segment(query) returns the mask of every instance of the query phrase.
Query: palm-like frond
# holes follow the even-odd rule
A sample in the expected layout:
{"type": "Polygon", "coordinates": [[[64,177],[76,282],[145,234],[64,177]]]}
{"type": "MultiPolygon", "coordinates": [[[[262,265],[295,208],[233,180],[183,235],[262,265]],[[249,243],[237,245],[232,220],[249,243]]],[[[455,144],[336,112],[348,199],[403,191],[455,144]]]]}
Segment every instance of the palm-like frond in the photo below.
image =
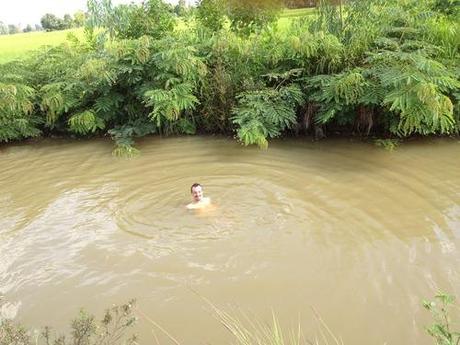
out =
{"type": "Polygon", "coordinates": [[[239,105],[232,110],[233,115],[232,121],[237,127],[237,136],[245,145],[256,144],[260,147],[267,147],[268,143],[266,138],[273,138],[279,136],[283,130],[291,127],[296,121],[296,107],[303,102],[303,95],[301,90],[296,84],[275,89],[271,89],[267,88],[262,90],[245,92],[237,96],[239,105]]]}
{"type": "Polygon", "coordinates": [[[39,121],[33,114],[34,104],[34,100],[36,96],[36,91],[32,88],[26,85],[20,84],[10,84],[0,83],[0,142],[36,136],[39,135],[41,131],[37,128],[39,121]]]}
{"type": "Polygon", "coordinates": [[[63,82],[58,82],[45,85],[39,90],[42,94],[40,106],[41,110],[46,114],[47,123],[52,124],[58,119],[61,114],[70,110],[74,106],[78,103],[78,100],[72,97],[66,97],[65,90],[67,88],[67,84],[63,82]]]}
{"type": "Polygon", "coordinates": [[[104,122],[101,118],[97,117],[93,111],[87,110],[80,113],[75,114],[70,117],[68,121],[69,126],[71,131],[75,132],[75,133],[84,135],[89,133],[93,133],[96,131],[105,127],[104,122]]]}
{"type": "Polygon", "coordinates": [[[170,121],[178,120],[182,111],[189,110],[193,110],[199,101],[193,93],[193,86],[189,83],[180,83],[172,86],[168,90],[162,89],[157,89],[146,91],[144,94],[144,101],[146,106],[153,107],[153,109],[150,114],[151,119],[156,123],[158,127],[161,127],[163,120],[170,121]]]}
{"type": "Polygon", "coordinates": [[[421,54],[415,53],[393,52],[387,52],[376,56],[372,56],[369,60],[374,66],[371,70],[374,76],[379,80],[381,87],[387,92],[381,104],[400,116],[399,126],[391,130],[400,135],[409,135],[413,133],[419,133],[425,135],[435,133],[448,134],[454,131],[455,127],[452,102],[448,94],[460,88],[460,83],[455,77],[444,65],[421,54]]]}

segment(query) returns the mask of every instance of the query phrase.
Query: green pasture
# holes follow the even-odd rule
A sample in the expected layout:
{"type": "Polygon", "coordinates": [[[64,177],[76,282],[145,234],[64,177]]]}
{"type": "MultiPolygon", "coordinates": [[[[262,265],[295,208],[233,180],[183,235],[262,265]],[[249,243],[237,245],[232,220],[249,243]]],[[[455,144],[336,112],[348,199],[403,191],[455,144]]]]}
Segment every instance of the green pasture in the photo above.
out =
{"type": "Polygon", "coordinates": [[[317,9],[313,8],[301,8],[299,9],[287,9],[282,12],[278,21],[278,26],[281,30],[282,29],[286,27],[290,24],[292,20],[304,17],[313,15],[317,9]]]}
{"type": "Polygon", "coordinates": [[[68,30],[46,32],[42,31],[38,32],[21,33],[10,35],[0,35],[0,63],[8,62],[23,57],[28,52],[37,49],[42,46],[47,45],[57,45],[65,41],[68,33],[71,32],[80,32],[80,29],[72,29],[68,30]]]}
{"type": "Polygon", "coordinates": [[[314,8],[300,8],[298,9],[287,9],[282,12],[280,17],[283,18],[300,17],[314,14],[316,9],[314,8]]]}
{"type": "MultiPolygon", "coordinates": [[[[82,32],[82,29],[72,29],[68,30],[47,32],[42,31],[38,32],[20,33],[12,35],[0,35],[0,64],[24,57],[26,53],[34,50],[46,45],[57,45],[65,41],[68,33],[71,32],[82,32]]],[[[280,28],[286,27],[290,22],[293,19],[313,14],[315,10],[314,8],[304,8],[302,9],[286,9],[281,14],[278,23],[280,28]]],[[[178,26],[183,25],[183,21],[178,21],[178,26]]]]}

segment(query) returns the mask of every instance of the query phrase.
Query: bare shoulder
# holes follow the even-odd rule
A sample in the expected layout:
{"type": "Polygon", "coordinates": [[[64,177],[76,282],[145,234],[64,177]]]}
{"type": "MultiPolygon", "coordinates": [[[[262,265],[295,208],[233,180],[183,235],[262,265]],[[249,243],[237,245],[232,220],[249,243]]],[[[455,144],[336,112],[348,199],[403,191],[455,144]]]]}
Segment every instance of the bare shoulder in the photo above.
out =
{"type": "Polygon", "coordinates": [[[211,203],[211,199],[207,197],[204,197],[200,202],[194,203],[190,203],[187,205],[186,206],[187,209],[202,209],[208,207],[211,203]]]}

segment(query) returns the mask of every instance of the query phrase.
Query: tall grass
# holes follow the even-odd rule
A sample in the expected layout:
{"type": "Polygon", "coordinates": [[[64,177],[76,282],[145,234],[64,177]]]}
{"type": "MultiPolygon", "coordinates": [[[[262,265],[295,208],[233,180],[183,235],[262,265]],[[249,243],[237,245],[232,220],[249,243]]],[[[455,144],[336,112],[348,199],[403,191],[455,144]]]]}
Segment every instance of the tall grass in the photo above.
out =
{"type": "Polygon", "coordinates": [[[289,329],[283,329],[276,315],[273,311],[270,322],[262,322],[244,313],[229,313],[213,306],[214,311],[219,321],[232,335],[236,344],[241,345],[344,345],[342,339],[335,335],[318,313],[315,310],[314,313],[317,323],[318,334],[311,339],[305,337],[299,321],[295,328],[289,329]]]}
{"type": "MultiPolygon", "coordinates": [[[[295,328],[286,330],[281,325],[275,313],[273,311],[270,322],[262,322],[261,320],[251,316],[239,309],[228,312],[218,307],[210,300],[192,289],[192,291],[202,300],[204,304],[210,308],[211,313],[216,319],[232,336],[233,340],[232,344],[241,345],[344,345],[342,339],[334,334],[332,331],[314,308],[312,309],[317,325],[318,334],[311,339],[305,337],[299,321],[295,328]]],[[[159,331],[163,334],[175,345],[181,345],[179,341],[160,325],[148,316],[141,310],[137,307],[138,314],[148,322],[153,327],[152,331],[159,345],[155,334],[155,330],[159,331]]]]}

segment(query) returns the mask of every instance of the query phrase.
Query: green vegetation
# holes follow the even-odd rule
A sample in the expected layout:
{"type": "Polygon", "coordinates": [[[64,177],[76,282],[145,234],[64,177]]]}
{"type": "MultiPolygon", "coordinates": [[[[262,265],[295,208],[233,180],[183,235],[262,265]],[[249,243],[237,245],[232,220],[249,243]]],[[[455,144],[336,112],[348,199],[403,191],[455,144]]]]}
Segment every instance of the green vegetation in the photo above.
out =
{"type": "Polygon", "coordinates": [[[136,318],[133,314],[134,301],[131,301],[124,305],[112,307],[106,311],[103,319],[97,322],[93,316],[88,314],[82,310],[77,318],[71,322],[71,331],[69,335],[57,334],[48,327],[45,327],[41,333],[34,336],[22,326],[14,323],[10,320],[0,320],[0,345],[61,345],[71,344],[76,345],[115,345],[119,344],[128,345],[132,345],[137,344],[135,336],[125,337],[126,330],[135,323],[136,318]]]}
{"type": "MultiPolygon", "coordinates": [[[[77,35],[78,37],[83,38],[83,29],[72,29],[70,30],[64,30],[48,32],[42,31],[38,31],[23,33],[12,35],[0,35],[0,64],[12,61],[18,59],[26,58],[28,53],[43,46],[55,46],[64,43],[67,39],[67,35],[71,32],[77,35]]],[[[305,8],[303,9],[286,9],[280,13],[280,17],[278,21],[278,25],[283,26],[287,26],[292,20],[307,15],[315,14],[315,8],[305,8]]],[[[187,24],[190,25],[190,22],[186,23],[180,20],[177,20],[177,25],[181,27],[183,30],[188,29],[187,24]]],[[[78,17],[81,16],[80,11],[75,14],[75,18],[78,19],[78,26],[82,26],[85,20],[78,17]]],[[[215,19],[212,17],[211,21],[215,19]]]]}
{"type": "Polygon", "coordinates": [[[252,7],[235,0],[203,0],[196,10],[181,19],[182,25],[189,22],[188,30],[170,30],[176,21],[172,9],[159,0],[151,0],[143,3],[111,7],[110,2],[91,0],[88,26],[80,37],[72,36],[66,44],[38,51],[22,61],[0,65],[0,141],[18,140],[34,136],[51,134],[85,136],[110,135],[116,142],[115,154],[135,154],[134,138],[150,134],[193,134],[199,132],[233,134],[245,145],[254,144],[267,148],[268,139],[296,132],[307,132],[321,138],[329,132],[397,139],[413,135],[458,135],[460,128],[460,24],[458,11],[447,11],[432,0],[349,0],[346,6],[333,6],[323,2],[315,14],[292,19],[285,25],[276,25],[275,19],[280,16],[277,5],[252,7]],[[216,26],[208,23],[224,23],[216,26]]]}
{"type": "Polygon", "coordinates": [[[31,51],[36,50],[45,45],[54,46],[64,43],[67,39],[67,35],[71,32],[81,36],[83,31],[80,29],[75,29],[71,30],[66,30],[50,32],[39,31],[23,33],[12,35],[0,35],[0,64],[12,61],[13,60],[26,58],[31,51]]]}
{"type": "Polygon", "coordinates": [[[296,18],[315,14],[316,10],[315,8],[299,8],[297,9],[287,9],[283,10],[280,14],[280,18],[296,18]]]}
{"type": "MultiPolygon", "coordinates": [[[[273,345],[299,345],[303,344],[320,345],[344,345],[343,340],[335,334],[317,312],[313,309],[314,316],[317,322],[317,329],[318,335],[313,339],[306,338],[302,332],[300,324],[294,329],[288,332],[282,329],[279,322],[274,314],[273,314],[271,323],[261,322],[254,318],[244,314],[239,318],[236,313],[228,313],[218,308],[208,300],[204,299],[207,304],[210,305],[220,322],[233,336],[236,344],[241,345],[254,345],[258,344],[273,345]]],[[[424,301],[423,306],[432,313],[433,323],[426,331],[433,339],[435,345],[456,345],[460,344],[460,332],[453,329],[459,325],[453,323],[450,317],[452,313],[451,308],[456,307],[454,303],[454,297],[447,294],[441,293],[435,296],[436,301],[424,301]]]]}
{"type": "MultiPolygon", "coordinates": [[[[136,336],[126,337],[125,333],[136,321],[134,301],[121,306],[115,306],[107,310],[102,321],[96,322],[94,316],[88,314],[82,310],[79,315],[71,324],[71,334],[67,337],[62,334],[56,334],[48,326],[37,336],[32,339],[31,332],[9,320],[0,320],[0,345],[45,345],[53,344],[57,345],[76,344],[96,345],[137,344],[136,336]]],[[[270,345],[299,345],[303,344],[344,345],[342,339],[335,335],[318,313],[313,309],[314,314],[317,322],[319,335],[313,340],[309,340],[304,337],[299,323],[296,329],[286,333],[281,327],[274,313],[271,324],[263,323],[254,318],[243,314],[239,318],[237,312],[229,313],[217,307],[207,299],[201,296],[202,300],[211,308],[217,319],[233,336],[236,344],[243,345],[261,344],[270,345]]],[[[427,333],[432,337],[436,345],[458,345],[460,341],[460,332],[453,330],[454,324],[451,319],[451,308],[455,306],[453,296],[441,293],[435,296],[436,301],[424,301],[423,305],[432,315],[434,323],[427,329],[427,333]]],[[[174,344],[180,343],[162,327],[137,308],[137,313],[144,318],[147,322],[167,336],[174,344]]]]}
{"type": "Polygon", "coordinates": [[[398,139],[376,139],[374,142],[376,146],[382,147],[386,150],[388,151],[392,151],[396,149],[396,147],[400,144],[400,140],[398,139]]]}
{"type": "Polygon", "coordinates": [[[44,30],[48,31],[65,30],[79,27],[83,26],[86,20],[86,14],[80,10],[75,13],[73,17],[69,14],[65,14],[63,18],[59,18],[53,14],[49,13],[46,14],[41,17],[41,25],[44,30]]]}
{"type": "Polygon", "coordinates": [[[211,301],[201,296],[202,300],[209,306],[222,326],[230,332],[234,339],[234,344],[241,345],[300,345],[304,344],[319,345],[344,345],[342,340],[333,333],[326,323],[316,311],[312,308],[314,314],[317,322],[318,330],[320,337],[316,336],[314,340],[306,339],[303,333],[299,322],[296,328],[287,332],[283,330],[275,314],[272,311],[272,318],[271,323],[260,322],[260,321],[243,313],[234,312],[230,313],[223,310],[214,305],[211,301]]]}
{"type": "Polygon", "coordinates": [[[450,317],[451,313],[449,310],[453,307],[455,307],[455,300],[454,296],[443,293],[441,293],[435,296],[436,300],[434,301],[424,301],[423,304],[426,309],[431,312],[434,322],[427,330],[428,334],[433,337],[436,345],[456,345],[460,344],[460,328],[457,332],[453,328],[454,326],[459,327],[453,323],[450,317]]]}
{"type": "Polygon", "coordinates": [[[278,18],[277,24],[279,29],[289,28],[293,21],[299,21],[303,19],[304,17],[313,15],[317,12],[315,8],[300,8],[298,9],[286,9],[280,12],[279,19],[278,18]]]}

